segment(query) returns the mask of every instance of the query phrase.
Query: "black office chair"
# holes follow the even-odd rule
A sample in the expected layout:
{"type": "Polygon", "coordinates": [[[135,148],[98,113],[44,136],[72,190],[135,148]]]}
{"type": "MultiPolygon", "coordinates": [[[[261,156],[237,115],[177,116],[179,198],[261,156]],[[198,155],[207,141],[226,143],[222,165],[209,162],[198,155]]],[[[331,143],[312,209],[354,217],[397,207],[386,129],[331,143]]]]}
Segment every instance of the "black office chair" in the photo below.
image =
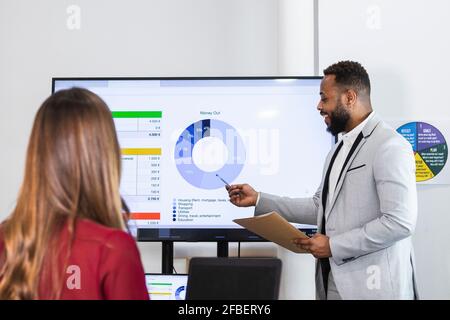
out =
{"type": "Polygon", "coordinates": [[[282,264],[280,259],[274,258],[192,258],[189,267],[189,274],[186,295],[186,300],[243,300],[247,299],[258,300],[274,300],[278,299],[282,264]]]}

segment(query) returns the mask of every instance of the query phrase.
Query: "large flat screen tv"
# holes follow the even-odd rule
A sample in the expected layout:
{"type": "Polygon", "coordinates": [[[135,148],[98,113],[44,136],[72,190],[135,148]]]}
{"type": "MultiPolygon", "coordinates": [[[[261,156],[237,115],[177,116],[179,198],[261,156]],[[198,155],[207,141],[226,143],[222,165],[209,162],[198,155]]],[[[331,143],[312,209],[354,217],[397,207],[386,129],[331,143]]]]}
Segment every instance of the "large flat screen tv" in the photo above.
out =
{"type": "MultiPolygon", "coordinates": [[[[86,88],[98,94],[109,106],[114,120],[122,153],[121,193],[131,212],[130,227],[142,241],[261,241],[262,239],[236,225],[232,219],[253,216],[254,208],[238,208],[229,203],[224,184],[249,183],[257,190],[292,197],[309,197],[314,194],[320,182],[324,160],[334,141],[316,108],[319,98],[320,77],[240,77],[236,78],[53,78],[53,92],[70,87],[86,88]]],[[[300,229],[312,234],[316,229],[315,225],[296,225],[300,229]]]]}

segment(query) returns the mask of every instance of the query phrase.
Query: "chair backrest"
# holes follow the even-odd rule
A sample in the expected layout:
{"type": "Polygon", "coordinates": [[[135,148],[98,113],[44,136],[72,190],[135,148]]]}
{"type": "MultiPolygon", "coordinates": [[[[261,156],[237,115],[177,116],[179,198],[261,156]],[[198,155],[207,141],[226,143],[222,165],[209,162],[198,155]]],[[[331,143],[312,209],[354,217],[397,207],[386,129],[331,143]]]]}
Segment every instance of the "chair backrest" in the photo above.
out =
{"type": "Polygon", "coordinates": [[[192,258],[189,265],[189,274],[186,295],[186,300],[196,300],[200,299],[209,300],[240,300],[244,299],[265,300],[278,300],[281,272],[281,260],[276,258],[192,258]]]}

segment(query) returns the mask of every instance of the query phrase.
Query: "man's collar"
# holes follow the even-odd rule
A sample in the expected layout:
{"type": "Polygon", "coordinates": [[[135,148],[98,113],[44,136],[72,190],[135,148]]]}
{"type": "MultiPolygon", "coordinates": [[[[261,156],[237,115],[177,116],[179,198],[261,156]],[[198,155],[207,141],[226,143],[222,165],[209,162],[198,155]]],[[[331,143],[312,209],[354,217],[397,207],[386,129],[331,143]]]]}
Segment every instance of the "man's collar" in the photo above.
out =
{"type": "Polygon", "coordinates": [[[372,111],[365,120],[364,120],[349,132],[343,135],[342,137],[343,141],[349,143],[347,142],[353,143],[356,139],[358,135],[365,127],[368,122],[375,116],[375,112],[373,111],[372,111]]]}
{"type": "MultiPolygon", "coordinates": [[[[364,138],[365,138],[369,137],[377,126],[381,121],[381,118],[377,115],[379,114],[374,114],[369,120],[366,124],[362,130],[362,131],[364,138]]],[[[373,111],[372,113],[374,113],[373,111]]]]}

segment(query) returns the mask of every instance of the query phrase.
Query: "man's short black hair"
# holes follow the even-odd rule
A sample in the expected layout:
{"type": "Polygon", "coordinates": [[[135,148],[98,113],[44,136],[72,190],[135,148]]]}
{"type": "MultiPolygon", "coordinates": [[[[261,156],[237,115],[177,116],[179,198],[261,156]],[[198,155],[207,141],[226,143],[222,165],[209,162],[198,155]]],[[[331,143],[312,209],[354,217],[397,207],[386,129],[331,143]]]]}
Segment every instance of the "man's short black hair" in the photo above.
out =
{"type": "Polygon", "coordinates": [[[367,72],[363,66],[360,63],[352,61],[341,61],[324,69],[324,75],[335,75],[335,82],[339,85],[352,88],[357,92],[365,91],[369,96],[371,90],[369,77],[367,72]]]}

